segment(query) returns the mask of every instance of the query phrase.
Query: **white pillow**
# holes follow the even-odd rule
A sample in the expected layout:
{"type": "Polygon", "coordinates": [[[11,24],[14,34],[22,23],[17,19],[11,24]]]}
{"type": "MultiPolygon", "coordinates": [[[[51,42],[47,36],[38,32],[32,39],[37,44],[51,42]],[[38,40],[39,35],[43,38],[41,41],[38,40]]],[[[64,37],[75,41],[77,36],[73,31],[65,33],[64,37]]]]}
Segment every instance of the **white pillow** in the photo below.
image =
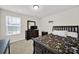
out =
{"type": "Polygon", "coordinates": [[[57,30],[53,30],[52,34],[64,37],[68,36],[67,35],[67,31],[57,30]]]}
{"type": "Polygon", "coordinates": [[[70,36],[76,38],[78,37],[78,33],[74,32],[67,32],[67,36],[70,36]]]}

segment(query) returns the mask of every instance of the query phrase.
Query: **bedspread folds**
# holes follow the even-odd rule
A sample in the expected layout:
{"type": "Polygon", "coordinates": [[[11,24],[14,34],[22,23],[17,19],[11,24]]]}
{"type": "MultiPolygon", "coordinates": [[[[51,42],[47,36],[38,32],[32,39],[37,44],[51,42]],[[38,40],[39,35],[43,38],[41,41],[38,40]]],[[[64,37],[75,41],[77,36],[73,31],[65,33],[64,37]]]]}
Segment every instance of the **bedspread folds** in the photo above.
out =
{"type": "Polygon", "coordinates": [[[78,53],[79,45],[79,40],[75,39],[77,38],[67,37],[63,37],[51,34],[47,34],[49,35],[42,36],[34,39],[32,40],[36,41],[49,49],[54,52],[59,53],[67,54],[78,53]]]}

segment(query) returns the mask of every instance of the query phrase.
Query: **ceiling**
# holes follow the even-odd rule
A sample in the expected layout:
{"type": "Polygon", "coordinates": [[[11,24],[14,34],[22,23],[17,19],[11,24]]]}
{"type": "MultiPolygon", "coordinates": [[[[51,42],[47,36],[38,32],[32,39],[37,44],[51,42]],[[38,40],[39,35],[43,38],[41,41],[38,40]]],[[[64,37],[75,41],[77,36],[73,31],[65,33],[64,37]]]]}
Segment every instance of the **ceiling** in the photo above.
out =
{"type": "Polygon", "coordinates": [[[39,5],[39,9],[38,10],[34,10],[33,7],[33,5],[0,5],[0,8],[12,11],[24,14],[32,16],[41,17],[43,17],[54,14],[64,11],[68,10],[72,8],[79,7],[79,6],[75,5],[39,5]]]}

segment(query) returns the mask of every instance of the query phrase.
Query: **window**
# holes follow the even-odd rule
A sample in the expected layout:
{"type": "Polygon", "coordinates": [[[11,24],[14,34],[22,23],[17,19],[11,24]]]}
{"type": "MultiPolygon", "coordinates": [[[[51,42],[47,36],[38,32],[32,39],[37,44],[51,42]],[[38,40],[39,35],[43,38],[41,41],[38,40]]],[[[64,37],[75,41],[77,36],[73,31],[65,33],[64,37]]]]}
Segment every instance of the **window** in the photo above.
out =
{"type": "Polygon", "coordinates": [[[21,18],[19,17],[7,16],[6,17],[6,31],[7,35],[9,35],[20,34],[21,32],[21,18]]]}

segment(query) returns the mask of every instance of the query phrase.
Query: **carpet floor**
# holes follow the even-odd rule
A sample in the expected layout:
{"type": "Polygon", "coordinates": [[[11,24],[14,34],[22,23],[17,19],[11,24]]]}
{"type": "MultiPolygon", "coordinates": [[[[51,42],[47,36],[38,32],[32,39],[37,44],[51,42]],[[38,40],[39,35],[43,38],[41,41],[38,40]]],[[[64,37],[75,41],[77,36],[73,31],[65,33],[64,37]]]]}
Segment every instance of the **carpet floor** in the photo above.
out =
{"type": "Polygon", "coordinates": [[[32,54],[33,52],[33,41],[31,40],[26,41],[28,40],[20,40],[22,41],[18,41],[13,43],[11,43],[10,49],[11,47],[10,51],[11,49],[11,54],[32,54]]]}

